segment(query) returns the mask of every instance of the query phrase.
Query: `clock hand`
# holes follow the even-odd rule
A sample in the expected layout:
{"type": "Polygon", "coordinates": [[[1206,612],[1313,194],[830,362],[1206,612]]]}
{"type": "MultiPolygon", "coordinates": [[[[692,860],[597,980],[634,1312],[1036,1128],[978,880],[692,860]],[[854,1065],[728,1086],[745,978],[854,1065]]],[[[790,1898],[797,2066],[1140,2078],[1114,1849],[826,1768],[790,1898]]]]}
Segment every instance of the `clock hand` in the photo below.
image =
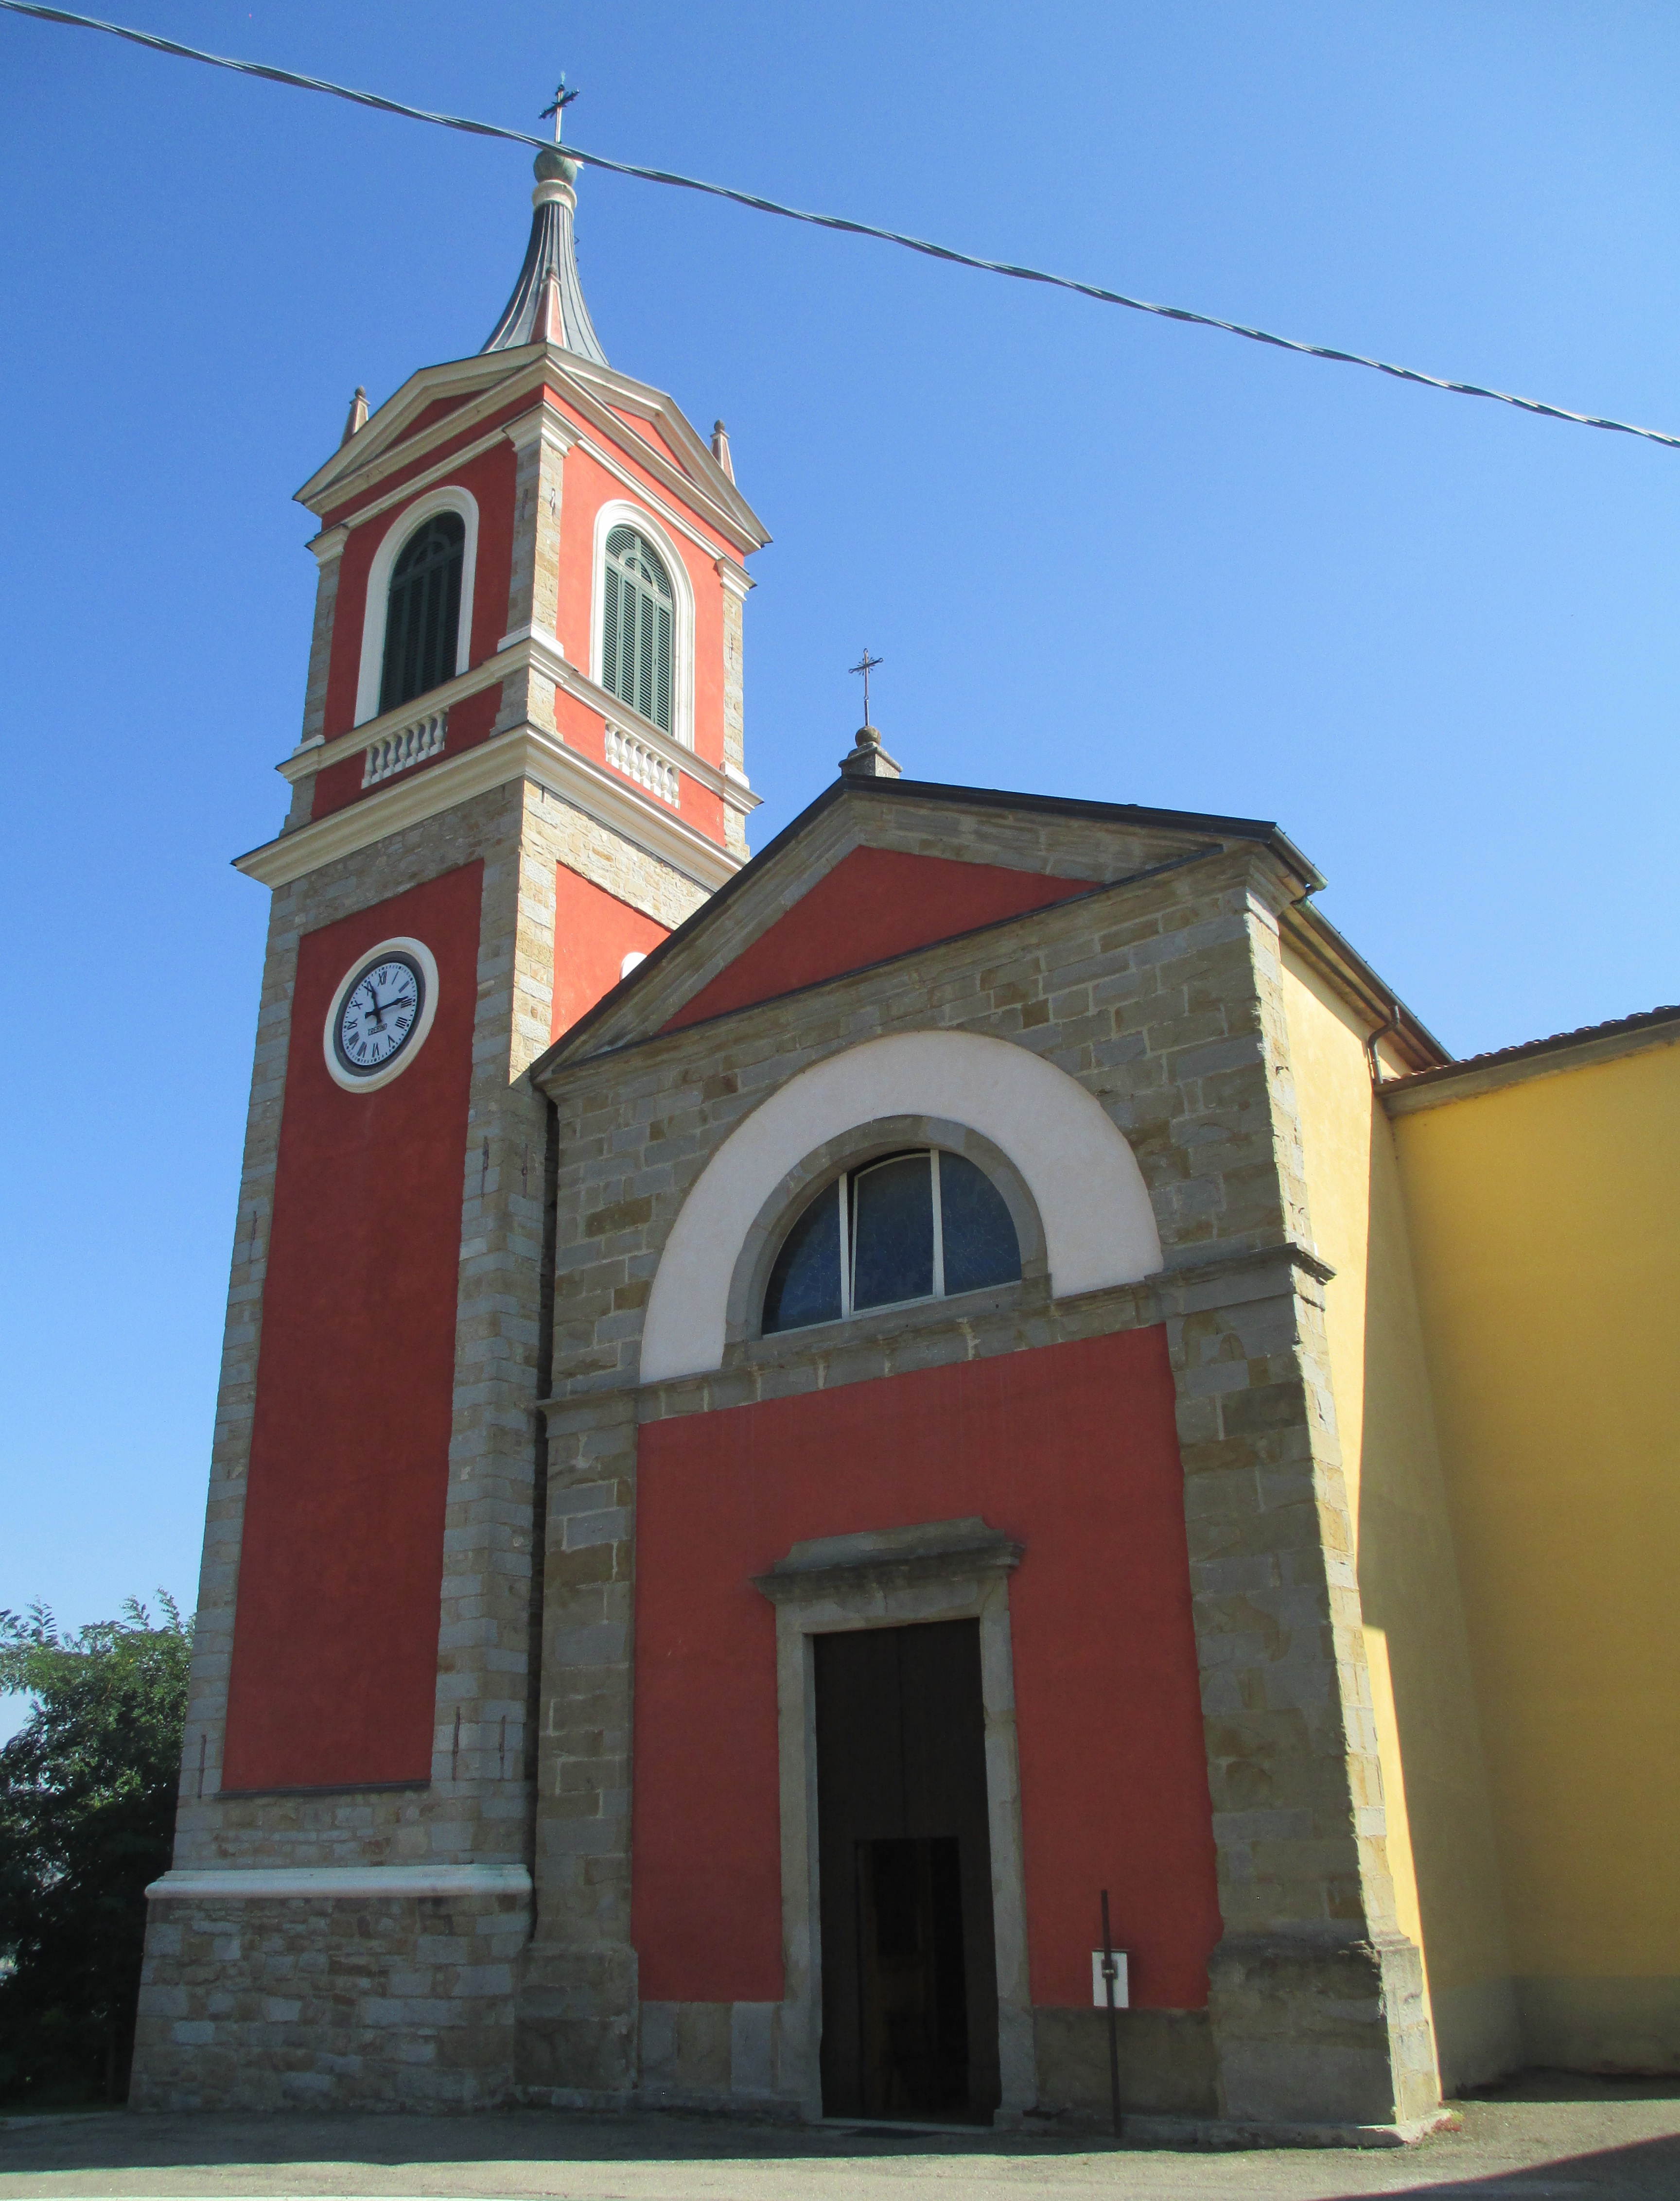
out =
{"type": "Polygon", "coordinates": [[[397,996],[381,1004],[375,993],[373,997],[371,1012],[375,1019],[375,1029],[383,1031],[385,1015],[392,1009],[406,1007],[412,1008],[414,1005],[414,996],[397,996]]]}

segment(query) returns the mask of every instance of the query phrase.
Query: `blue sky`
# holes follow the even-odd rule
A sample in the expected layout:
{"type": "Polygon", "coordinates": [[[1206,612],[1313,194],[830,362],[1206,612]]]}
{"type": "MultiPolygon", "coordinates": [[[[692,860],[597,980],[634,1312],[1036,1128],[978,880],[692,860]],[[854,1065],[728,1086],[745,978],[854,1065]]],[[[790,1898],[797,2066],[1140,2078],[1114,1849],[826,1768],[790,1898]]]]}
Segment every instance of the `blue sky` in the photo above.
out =
{"type": "MultiPolygon", "coordinates": [[[[761,845],[826,783],[861,713],[849,666],[865,642],[884,656],[874,712],[890,748],[916,776],[1276,818],[1330,878],[1322,907],[1455,1052],[1470,1053],[1676,999],[1676,530],[1680,454],[1429,393],[599,173],[583,179],[579,254],[592,314],[613,363],[672,391],[697,426],[728,420],[741,485],[773,531],[747,613],[748,741],[761,845]]],[[[0,1326],[0,1605],[42,1597],[76,1623],[162,1583],[192,1603],[267,897],[226,860],[273,834],[284,804],[272,766],[297,740],[314,569],[294,489],[334,447],[353,386],[381,401],[416,367],[475,350],[513,284],[529,221],[527,155],[0,16],[0,374],[5,437],[0,1006],[9,1034],[0,1326]]],[[[561,67],[584,89],[570,130],[579,144],[1439,372],[1680,431],[1679,13],[1661,5],[1125,4],[574,4],[110,0],[125,19],[180,38],[531,129],[561,67]]]]}

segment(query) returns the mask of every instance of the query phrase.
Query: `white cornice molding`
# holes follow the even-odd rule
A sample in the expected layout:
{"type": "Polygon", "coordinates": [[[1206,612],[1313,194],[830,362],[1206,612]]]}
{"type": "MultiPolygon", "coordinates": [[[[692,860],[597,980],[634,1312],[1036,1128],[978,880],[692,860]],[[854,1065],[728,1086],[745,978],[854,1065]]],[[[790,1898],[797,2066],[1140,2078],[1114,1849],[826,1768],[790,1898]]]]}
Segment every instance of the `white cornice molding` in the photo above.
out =
{"type": "Polygon", "coordinates": [[[721,555],[714,558],[714,565],[725,590],[743,602],[746,596],[757,584],[731,559],[721,555]]]}
{"type": "Polygon", "coordinates": [[[488,380],[485,374],[485,355],[418,371],[378,412],[295,493],[295,500],[318,512],[343,502],[411,457],[435,449],[437,444],[515,400],[521,377],[528,373],[529,362],[507,367],[508,354],[499,354],[488,380]],[[424,431],[405,436],[404,425],[439,398],[449,396],[463,383],[478,391],[424,431]]]}
{"type": "Polygon", "coordinates": [[[750,552],[771,539],[766,529],[731,477],[723,472],[705,438],[700,436],[669,394],[571,354],[550,349],[547,358],[565,379],[569,397],[588,418],[596,419],[618,441],[626,426],[620,413],[635,414],[655,426],[675,456],[675,461],[637,436],[636,449],[651,449],[657,466],[670,472],[686,496],[698,495],[714,512],[720,532],[750,552]]]}
{"type": "Polygon", "coordinates": [[[316,557],[319,566],[323,568],[340,555],[351,531],[347,525],[340,524],[321,532],[309,541],[306,546],[316,557]]]}
{"type": "Polygon", "coordinates": [[[509,631],[497,643],[497,653],[509,650],[523,642],[531,641],[545,657],[555,659],[562,664],[566,662],[563,646],[554,631],[542,626],[533,620],[509,631]]]}
{"type": "MultiPolygon", "coordinates": [[[[630,491],[636,502],[658,514],[662,523],[689,538],[714,565],[720,557],[715,536],[706,533],[686,512],[675,506],[649,484],[649,481],[584,432],[579,432],[578,446],[630,491]]],[[[667,461],[661,469],[664,475],[676,473],[667,461]]],[[[641,451],[630,454],[639,460],[641,451]]],[[[660,455],[649,450],[650,458],[660,455]]]]}
{"type": "Polygon", "coordinates": [[[171,1869],[144,1889],[150,1900],[230,1901],[284,1899],[367,1899],[461,1896],[530,1895],[533,1883],[524,1864],[440,1864],[405,1865],[294,1868],[238,1868],[205,1870],[171,1869]]]}
{"type": "Polygon", "coordinates": [[[499,447],[506,439],[504,429],[496,427],[414,476],[408,477],[381,496],[375,498],[339,523],[348,533],[433,487],[447,482],[473,460],[499,447]]]}
{"type": "MultiPolygon", "coordinates": [[[[601,434],[626,450],[685,500],[727,540],[749,554],[769,539],[767,531],[668,395],[579,359],[557,347],[529,346],[512,369],[495,373],[481,390],[423,431],[404,436],[403,423],[464,383],[472,385],[485,374],[485,355],[420,371],[296,493],[296,500],[319,514],[347,502],[530,393],[539,403],[543,385],[555,387],[601,434]],[[613,410],[615,403],[652,421],[689,462],[686,468],[641,436],[613,410]],[[379,448],[364,441],[372,431],[379,448]]],[[[348,518],[355,525],[413,484],[405,483],[348,518]]],[[[464,463],[469,454],[460,450],[440,463],[451,467],[464,463]]],[[[512,422],[503,424],[470,455],[493,443],[512,422]]],[[[496,354],[497,362],[515,359],[516,354],[496,354]]]]}
{"type": "MultiPolygon", "coordinates": [[[[540,402],[527,417],[496,426],[419,472],[408,477],[337,524],[348,533],[435,485],[443,484],[468,463],[505,442],[517,445],[514,432],[528,417],[532,422],[532,435],[548,432],[543,423],[561,421],[572,437],[568,443],[552,437],[561,452],[580,446],[602,467],[690,540],[714,564],[720,558],[717,541],[649,486],[649,483],[588,433],[540,402]]],[[[603,408],[617,434],[611,437],[614,443],[635,433],[603,408]]],[[[656,460],[661,456],[637,437],[634,456],[656,460]]],[[[688,489],[668,461],[662,462],[662,472],[688,489]]],[[[719,525],[719,533],[731,532],[719,525]]]]}
{"type": "Polygon", "coordinates": [[[584,757],[554,735],[528,722],[404,778],[392,780],[367,796],[234,860],[234,868],[273,889],[514,780],[529,779],[711,892],[737,873],[744,860],[699,832],[631,782],[584,757]]]}

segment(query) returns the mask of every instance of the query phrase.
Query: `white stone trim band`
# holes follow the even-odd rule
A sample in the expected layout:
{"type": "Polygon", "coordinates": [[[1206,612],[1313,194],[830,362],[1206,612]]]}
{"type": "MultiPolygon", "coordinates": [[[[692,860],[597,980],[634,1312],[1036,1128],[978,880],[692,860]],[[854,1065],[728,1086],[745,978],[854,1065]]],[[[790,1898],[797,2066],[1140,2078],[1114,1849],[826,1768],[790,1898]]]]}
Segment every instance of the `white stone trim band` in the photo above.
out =
{"type": "Polygon", "coordinates": [[[256,1868],[170,1871],[147,1887],[144,1893],[152,1900],[220,1901],[285,1899],[375,1899],[404,1898],[499,1895],[530,1896],[533,1883],[525,1865],[466,1864],[311,1868],[256,1868]]]}

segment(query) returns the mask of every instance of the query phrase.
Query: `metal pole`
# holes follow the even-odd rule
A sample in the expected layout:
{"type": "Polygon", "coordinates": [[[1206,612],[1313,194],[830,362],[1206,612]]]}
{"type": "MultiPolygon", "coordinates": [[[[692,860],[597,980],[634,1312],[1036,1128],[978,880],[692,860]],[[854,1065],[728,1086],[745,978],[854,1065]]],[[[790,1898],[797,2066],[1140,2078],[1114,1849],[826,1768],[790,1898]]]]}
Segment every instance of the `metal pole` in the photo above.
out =
{"type": "Polygon", "coordinates": [[[1105,1888],[1101,1893],[1103,1961],[1101,1969],[1106,1988],[1108,2046],[1113,2135],[1118,2141],[1122,2137],[1122,2124],[1115,1990],[1118,1971],[1112,1945],[1108,1891],[1105,1888]]]}

